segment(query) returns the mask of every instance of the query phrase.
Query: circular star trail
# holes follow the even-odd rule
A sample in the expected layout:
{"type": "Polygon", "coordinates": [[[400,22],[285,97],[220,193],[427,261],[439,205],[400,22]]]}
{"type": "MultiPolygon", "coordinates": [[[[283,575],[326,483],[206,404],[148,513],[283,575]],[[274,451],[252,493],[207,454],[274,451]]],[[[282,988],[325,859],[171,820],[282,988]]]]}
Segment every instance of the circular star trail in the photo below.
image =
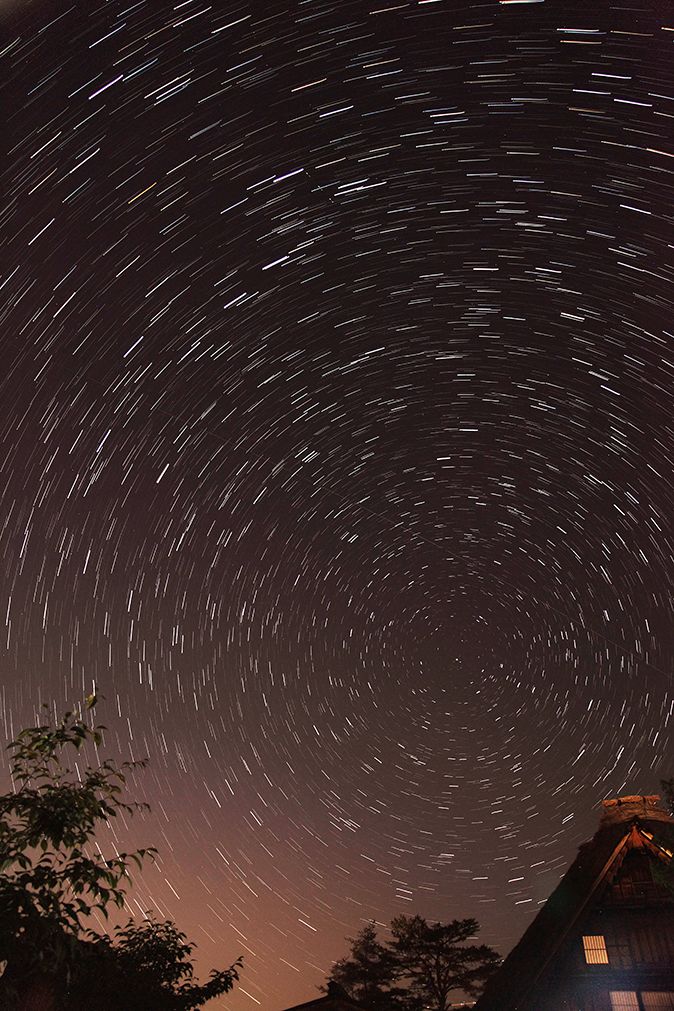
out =
{"type": "Polygon", "coordinates": [[[506,954],[594,826],[601,797],[651,791],[672,772],[673,417],[674,341],[672,329],[673,26],[663,5],[426,0],[208,4],[206,0],[1,5],[4,138],[0,272],[3,358],[0,420],[1,670],[3,731],[8,739],[46,703],[59,708],[97,687],[112,752],[151,761],[130,787],[153,810],[118,830],[116,841],[159,846],[160,860],[137,881],[129,906],[171,917],[197,942],[204,966],[246,958],[240,988],[213,1007],[276,1010],[308,998],[364,921],[413,912],[435,919],[476,916],[484,939],[506,954]]]}

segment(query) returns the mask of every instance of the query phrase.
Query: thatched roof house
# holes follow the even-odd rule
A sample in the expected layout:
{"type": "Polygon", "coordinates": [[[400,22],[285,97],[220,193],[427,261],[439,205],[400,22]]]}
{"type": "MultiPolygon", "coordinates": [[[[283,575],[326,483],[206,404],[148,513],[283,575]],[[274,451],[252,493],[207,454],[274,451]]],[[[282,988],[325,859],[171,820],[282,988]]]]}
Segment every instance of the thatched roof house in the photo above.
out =
{"type": "Polygon", "coordinates": [[[674,1008],[674,821],[659,805],[659,796],[629,797],[604,801],[599,829],[591,841],[582,846],[573,864],[500,969],[488,983],[474,1011],[659,1011],[674,1008]]]}

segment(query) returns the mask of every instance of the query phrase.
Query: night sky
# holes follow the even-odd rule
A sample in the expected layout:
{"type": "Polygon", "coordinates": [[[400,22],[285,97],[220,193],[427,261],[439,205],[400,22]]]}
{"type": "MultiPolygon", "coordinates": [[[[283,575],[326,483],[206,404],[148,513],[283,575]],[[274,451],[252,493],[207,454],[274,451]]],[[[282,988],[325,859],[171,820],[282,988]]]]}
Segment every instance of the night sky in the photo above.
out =
{"type": "Polygon", "coordinates": [[[161,860],[139,880],[130,908],[171,917],[198,942],[204,968],[246,958],[240,988],[210,1008],[275,1011],[311,997],[349,936],[369,920],[416,912],[433,919],[476,916],[485,941],[506,954],[596,825],[599,800],[621,793],[653,792],[672,773],[674,334],[671,330],[674,142],[674,16],[659,0],[608,3],[349,0],[34,3],[4,0],[0,5],[2,118],[0,452],[0,655],[3,737],[31,722],[44,701],[60,710],[96,687],[111,754],[151,760],[130,786],[153,810],[115,831],[118,845],[158,845],[161,860]]]}

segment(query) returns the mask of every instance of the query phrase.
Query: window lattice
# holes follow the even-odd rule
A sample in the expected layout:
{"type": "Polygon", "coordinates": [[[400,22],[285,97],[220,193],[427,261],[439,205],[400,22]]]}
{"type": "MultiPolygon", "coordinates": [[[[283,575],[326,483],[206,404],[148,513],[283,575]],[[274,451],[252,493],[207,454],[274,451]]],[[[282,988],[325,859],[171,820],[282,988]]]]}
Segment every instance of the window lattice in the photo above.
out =
{"type": "Polygon", "coordinates": [[[585,935],[583,938],[583,944],[586,962],[589,964],[608,964],[609,960],[604,935],[585,935]]]}
{"type": "Polygon", "coordinates": [[[664,992],[642,991],[641,996],[645,1011],[671,1011],[674,1007],[674,992],[664,992]]]}
{"type": "Polygon", "coordinates": [[[640,1011],[636,992],[632,991],[611,991],[610,995],[612,1011],[640,1011]]]}

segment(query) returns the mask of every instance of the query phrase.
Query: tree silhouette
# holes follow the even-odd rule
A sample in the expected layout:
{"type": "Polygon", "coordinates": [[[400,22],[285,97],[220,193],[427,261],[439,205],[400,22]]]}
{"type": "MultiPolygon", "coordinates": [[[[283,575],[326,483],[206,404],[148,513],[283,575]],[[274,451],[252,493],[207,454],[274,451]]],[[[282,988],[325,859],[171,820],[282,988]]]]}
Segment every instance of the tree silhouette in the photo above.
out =
{"type": "Polygon", "coordinates": [[[395,958],[389,948],[378,941],[375,922],[371,921],[353,938],[348,938],[350,945],[350,955],[335,962],[332,968],[329,979],[343,987],[350,996],[370,1011],[387,1011],[401,1006],[397,999],[397,993],[392,991],[397,972],[397,964],[395,958]]]}
{"type": "Polygon", "coordinates": [[[400,915],[391,921],[392,944],[391,948],[397,960],[400,974],[407,980],[410,994],[419,1000],[421,1006],[436,1011],[448,1011],[450,992],[460,990],[472,996],[479,993],[484,982],[498,965],[499,955],[487,945],[470,945],[465,943],[476,936],[480,926],[475,919],[454,920],[446,924],[437,923],[431,924],[421,917],[400,915]]]}
{"type": "Polygon", "coordinates": [[[498,954],[487,946],[466,944],[478,931],[478,923],[474,919],[456,920],[446,924],[429,924],[420,916],[398,916],[391,921],[391,940],[385,944],[378,940],[374,921],[363,928],[355,938],[348,938],[351,948],[350,955],[334,963],[329,979],[339,984],[360,1004],[369,1011],[447,1011],[450,992],[458,990],[474,996],[479,992],[482,984],[498,964],[498,954]]]}
{"type": "MultiPolygon", "coordinates": [[[[145,859],[154,859],[154,847],[104,857],[96,845],[96,831],[123,812],[131,814],[145,806],[124,801],[121,796],[128,772],[144,766],[145,762],[127,762],[118,767],[110,760],[72,772],[66,758],[88,745],[99,747],[105,727],[92,725],[71,711],[55,726],[49,723],[23,730],[9,746],[14,791],[0,798],[0,962],[5,964],[0,980],[0,1006],[28,1006],[31,1000],[39,1007],[77,1011],[92,1007],[92,987],[98,1011],[118,1009],[122,988],[126,1011],[187,1011],[232,988],[241,960],[225,970],[212,972],[208,983],[197,985],[189,957],[193,948],[171,923],[162,924],[150,919],[115,930],[113,938],[90,929],[87,918],[96,911],[108,918],[110,907],[123,908],[132,866],[141,869],[145,859]]],[[[90,697],[86,707],[90,718],[97,699],[90,697]]]]}

